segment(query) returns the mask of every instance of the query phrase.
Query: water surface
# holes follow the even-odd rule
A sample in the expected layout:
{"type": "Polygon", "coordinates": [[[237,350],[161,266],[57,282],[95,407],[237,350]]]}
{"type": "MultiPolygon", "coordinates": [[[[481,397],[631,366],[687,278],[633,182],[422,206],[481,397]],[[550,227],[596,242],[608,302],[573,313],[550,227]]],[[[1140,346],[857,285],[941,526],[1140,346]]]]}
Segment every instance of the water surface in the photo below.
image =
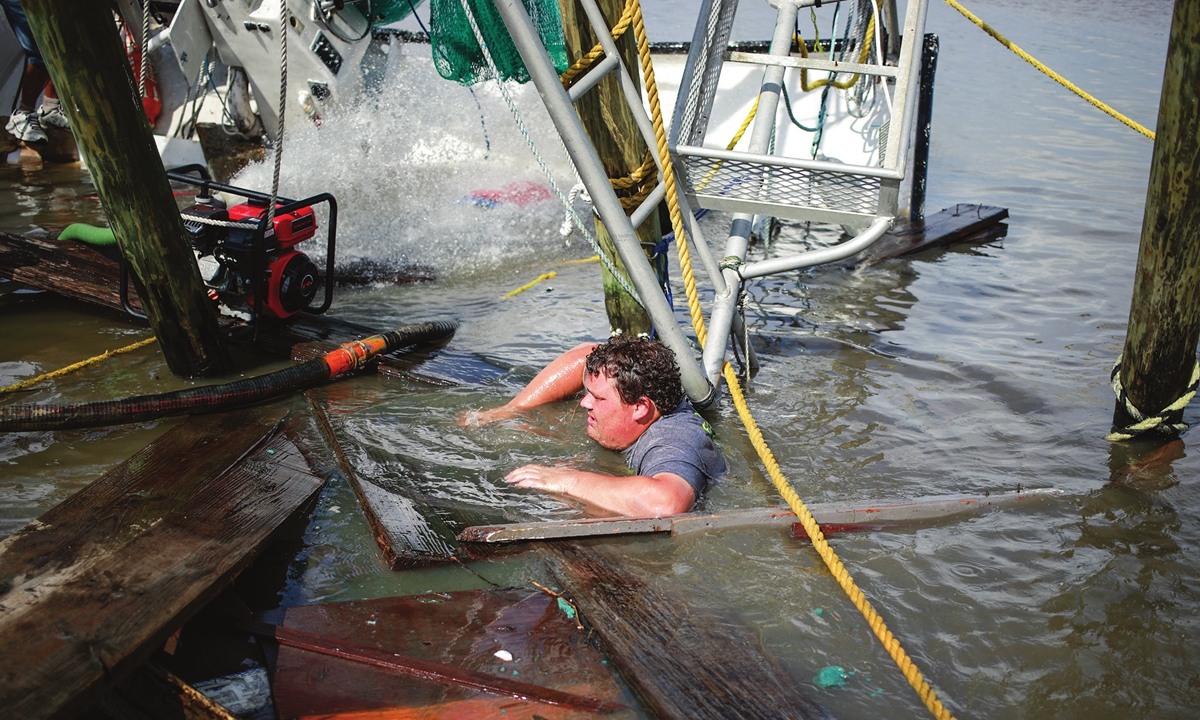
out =
{"type": "MultiPolygon", "coordinates": [[[[927,25],[941,37],[928,202],[930,211],[964,201],[1009,207],[1009,235],[1000,241],[854,271],[834,267],[774,277],[749,286],[756,346],[764,367],[749,389],[750,405],[786,475],[809,502],[881,500],[1052,486],[1065,492],[1059,500],[906,530],[846,535],[832,543],[872,602],[958,717],[1188,718],[1199,701],[1197,609],[1200,537],[1194,456],[1135,483],[1111,484],[1110,473],[1149,449],[1106,444],[1113,403],[1107,375],[1124,339],[1152,144],[1043,77],[943,4],[933,3],[927,25]]],[[[284,162],[284,194],[332,191],[343,205],[338,249],[347,255],[429,263],[440,275],[435,283],[339,292],[333,313],[378,328],[422,320],[457,320],[461,330],[428,371],[459,381],[454,387],[365,377],[341,383],[327,395],[339,433],[356,444],[355,464],[363,474],[430,499],[513,517],[562,517],[575,511],[563,502],[506,487],[502,475],[521,463],[550,458],[611,470],[621,462],[582,437],[582,414],[566,402],[493,427],[461,429],[454,420],[462,412],[503,402],[560,350],[608,334],[595,264],[564,264],[591,254],[577,235],[568,246],[557,233],[561,214],[553,201],[486,209],[460,200],[472,191],[543,179],[494,87],[469,92],[434,80],[420,47],[393,51],[393,78],[363,108],[291,134],[284,162]],[[552,268],[554,280],[506,301],[499,296],[552,268]]],[[[773,530],[738,530],[687,538],[619,540],[621,549],[750,624],[798,682],[840,718],[920,716],[926,712],[811,550],[773,530]],[[855,671],[846,687],[822,691],[810,679],[827,664],[855,671]]],[[[971,9],[1047,64],[1149,127],[1154,127],[1172,4],[991,1],[971,9]]],[[[384,568],[343,477],[332,475],[280,596],[285,605],[487,586],[461,567],[398,574],[384,568]]],[[[142,427],[0,436],[0,531],[12,532],[171,426],[166,421],[142,427]]],[[[0,383],[32,375],[141,338],[145,331],[98,313],[39,296],[3,303],[0,383]]],[[[74,219],[97,219],[94,191],[77,170],[0,168],[0,223],[9,231],[56,230],[74,219]]],[[[80,400],[183,387],[149,348],[22,395],[23,402],[80,400]]],[[[762,506],[779,502],[726,399],[711,414],[733,472],[701,501],[707,510],[762,506]]],[[[564,189],[574,183],[532,91],[517,93],[522,116],[564,189]]],[[[647,2],[647,28],[655,41],[690,37],[687,3],[647,2]]],[[[474,564],[477,574],[504,585],[548,581],[544,568],[529,558],[474,564]]],[[[830,230],[788,223],[769,253],[833,240],[830,230]]],[[[715,213],[704,219],[710,238],[721,238],[728,220],[715,213]]],[[[250,168],[240,181],[265,188],[270,168],[250,168]]]]}

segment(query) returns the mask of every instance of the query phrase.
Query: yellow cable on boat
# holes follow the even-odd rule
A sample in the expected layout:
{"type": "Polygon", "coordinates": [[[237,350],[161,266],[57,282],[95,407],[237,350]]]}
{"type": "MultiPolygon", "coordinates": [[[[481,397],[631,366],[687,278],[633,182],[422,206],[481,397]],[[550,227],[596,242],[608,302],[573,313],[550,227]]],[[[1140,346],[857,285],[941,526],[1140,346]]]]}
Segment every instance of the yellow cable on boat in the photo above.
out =
{"type": "Polygon", "coordinates": [[[1133,129],[1154,140],[1156,136],[1154,132],[1122,114],[1083,90],[1043,64],[1003,36],[960,4],[954,0],[946,0],[947,3],[957,10],[972,22],[1013,52],[1039,70],[1107,114],[1133,129]]]}
{"type": "MultiPolygon", "coordinates": [[[[742,421],[776,488],[803,525],[814,547],[851,601],[862,614],[877,637],[931,713],[939,720],[952,720],[952,716],[937,697],[934,691],[856,584],[834,551],[829,546],[810,512],[782,473],[749,410],[732,366],[725,362],[723,374],[742,421]]],[[[672,166],[669,155],[642,13],[638,0],[630,0],[633,4],[633,23],[665,182],[667,203],[673,228],[692,321],[700,344],[705,345],[706,334],[681,216],[672,166]]]]}
{"type": "Polygon", "coordinates": [[[533,287],[543,281],[556,277],[557,272],[551,271],[538,276],[537,278],[530,282],[501,296],[501,299],[506,299],[512,297],[533,287]]]}
{"type": "Polygon", "coordinates": [[[112,356],[138,349],[156,341],[156,337],[151,337],[118,349],[104,352],[100,355],[81,361],[60,369],[1,388],[0,393],[12,392],[32,386],[46,380],[61,376],[95,363],[112,356]]]}

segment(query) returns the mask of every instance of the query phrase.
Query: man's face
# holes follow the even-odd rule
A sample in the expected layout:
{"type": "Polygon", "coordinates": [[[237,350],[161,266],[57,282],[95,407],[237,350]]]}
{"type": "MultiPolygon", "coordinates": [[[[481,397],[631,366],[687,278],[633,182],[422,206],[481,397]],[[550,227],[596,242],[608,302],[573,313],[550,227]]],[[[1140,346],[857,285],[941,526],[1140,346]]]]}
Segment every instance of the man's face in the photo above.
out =
{"type": "Polygon", "coordinates": [[[594,375],[585,374],[584,383],[585,393],[579,404],[588,411],[587,435],[604,448],[620,451],[628,448],[645,430],[646,425],[638,421],[640,407],[636,404],[627,404],[622,400],[613,380],[602,371],[594,375]]]}

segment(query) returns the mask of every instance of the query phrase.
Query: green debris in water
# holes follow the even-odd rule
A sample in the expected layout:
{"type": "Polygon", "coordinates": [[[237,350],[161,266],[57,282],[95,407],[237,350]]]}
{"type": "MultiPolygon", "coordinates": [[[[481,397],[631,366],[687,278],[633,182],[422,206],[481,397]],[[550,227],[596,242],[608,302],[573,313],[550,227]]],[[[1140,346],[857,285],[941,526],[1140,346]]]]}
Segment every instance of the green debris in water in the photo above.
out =
{"type": "Polygon", "coordinates": [[[846,684],[848,676],[844,668],[837,666],[827,666],[820,671],[814,678],[814,683],[822,688],[839,687],[846,684]]]}
{"type": "Polygon", "coordinates": [[[575,619],[575,609],[565,600],[561,597],[557,598],[557,603],[559,607],[569,619],[575,619]]]}
{"type": "Polygon", "coordinates": [[[819,608],[814,608],[812,611],[813,614],[819,617],[823,615],[824,611],[823,609],[818,607],[819,608]]]}

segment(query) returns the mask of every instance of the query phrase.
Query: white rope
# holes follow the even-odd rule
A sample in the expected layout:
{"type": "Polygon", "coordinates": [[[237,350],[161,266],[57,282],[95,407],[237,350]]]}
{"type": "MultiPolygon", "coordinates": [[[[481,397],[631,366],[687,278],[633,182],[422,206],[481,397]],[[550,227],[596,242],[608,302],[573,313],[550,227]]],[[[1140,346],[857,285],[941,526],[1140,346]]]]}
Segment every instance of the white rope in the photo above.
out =
{"type": "Polygon", "coordinates": [[[1182,411],[1196,395],[1200,380],[1200,362],[1195,363],[1187,388],[1179,398],[1157,413],[1148,416],[1141,412],[1129,399],[1120,379],[1121,366],[1123,358],[1123,353],[1117,359],[1111,372],[1110,383],[1118,402],[1135,423],[1107,435],[1105,439],[1110,442],[1118,442],[1131,439],[1138,436],[1154,432],[1171,435],[1178,435],[1188,430],[1189,426],[1185,423],[1167,423],[1166,419],[1172,414],[1182,411]]]}
{"type": "Polygon", "coordinates": [[[640,296],[617,267],[601,248],[598,242],[574,209],[572,202],[564,195],[558,186],[548,165],[544,162],[523,122],[513,98],[496,65],[467,0],[460,0],[466,16],[485,59],[520,132],[526,141],[539,167],[545,175],[552,190],[563,206],[569,219],[587,240],[604,265],[617,282],[638,304],[643,305],[640,296]]]}
{"type": "Polygon", "coordinates": [[[181,217],[185,223],[193,223],[221,227],[255,230],[259,227],[259,221],[227,221],[181,213],[181,217]]]}
{"type": "Polygon", "coordinates": [[[148,48],[150,28],[150,0],[143,0],[143,16],[140,52],[139,87],[139,96],[144,99],[146,96],[146,84],[148,69],[148,57],[149,53],[148,48]]]}
{"type": "Polygon", "coordinates": [[[286,106],[287,84],[287,7],[286,0],[280,0],[280,20],[279,24],[280,44],[280,94],[278,114],[278,126],[276,138],[273,177],[271,195],[267,210],[267,227],[269,233],[273,228],[273,222],[276,210],[284,137],[285,122],[284,118],[286,106]]]}
{"type": "MultiPolygon", "coordinates": [[[[571,189],[568,195],[568,202],[573,211],[574,202],[578,198],[582,198],[587,204],[592,205],[591,199],[587,191],[586,186],[581,182],[577,182],[571,189]]],[[[570,243],[570,235],[573,229],[572,212],[567,212],[564,217],[564,221],[559,231],[560,236],[565,237],[568,247],[570,243]]]]}

